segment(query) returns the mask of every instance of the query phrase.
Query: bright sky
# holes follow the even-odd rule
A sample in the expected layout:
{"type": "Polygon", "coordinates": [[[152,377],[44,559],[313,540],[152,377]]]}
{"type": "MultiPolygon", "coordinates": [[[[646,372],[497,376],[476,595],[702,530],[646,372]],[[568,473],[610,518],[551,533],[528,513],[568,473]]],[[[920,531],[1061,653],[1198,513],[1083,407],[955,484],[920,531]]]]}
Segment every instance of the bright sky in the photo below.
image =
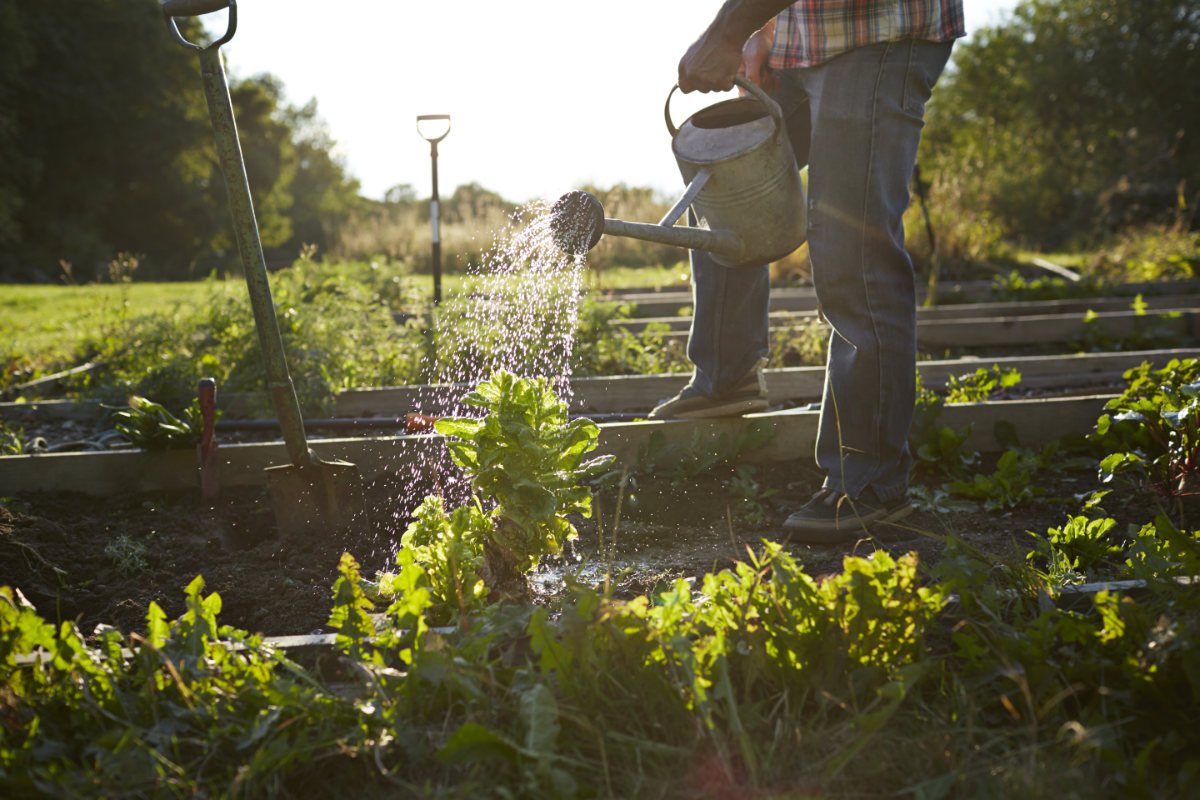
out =
{"type": "MultiPolygon", "coordinates": [[[[404,0],[238,0],[238,33],[225,50],[233,77],[272,72],[284,82],[288,101],[299,106],[314,97],[351,173],[361,181],[364,195],[379,198],[390,186],[408,182],[424,197],[430,190],[429,146],[416,131],[416,115],[450,113],[452,129],[439,146],[439,187],[444,198],[459,184],[474,181],[512,201],[555,197],[586,182],[606,186],[622,182],[674,194],[681,186],[663,120],[663,102],[674,83],[678,59],[711,19],[722,0],[607,0],[587,3],[558,0],[415,2],[404,0]]],[[[965,0],[968,31],[1016,5],[1016,0],[965,0]]],[[[713,95],[677,95],[672,105],[676,122],[713,100],[713,95]]],[[[212,27],[224,27],[222,12],[210,16],[212,27]]]]}

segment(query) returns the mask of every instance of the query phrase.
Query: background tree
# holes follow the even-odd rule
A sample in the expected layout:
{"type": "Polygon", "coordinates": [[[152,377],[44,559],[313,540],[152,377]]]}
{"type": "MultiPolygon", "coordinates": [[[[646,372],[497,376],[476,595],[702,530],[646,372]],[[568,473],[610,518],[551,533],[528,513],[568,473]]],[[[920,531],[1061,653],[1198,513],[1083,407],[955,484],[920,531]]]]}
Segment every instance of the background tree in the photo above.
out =
{"type": "Polygon", "coordinates": [[[191,60],[162,33],[162,18],[154,1],[94,0],[85,4],[61,0],[22,1],[5,6],[25,40],[17,69],[6,70],[0,94],[5,97],[15,168],[0,176],[0,194],[21,198],[0,230],[0,244],[10,269],[22,273],[52,271],[60,258],[72,260],[80,267],[104,264],[118,246],[155,256],[183,243],[197,244],[211,225],[196,189],[212,182],[212,165],[198,153],[205,132],[202,96],[191,60]]]}
{"type": "Polygon", "coordinates": [[[284,246],[286,253],[296,252],[305,244],[315,245],[321,253],[330,252],[342,230],[361,201],[358,195],[359,182],[348,175],[344,164],[333,155],[335,144],[318,112],[315,100],[299,108],[287,108],[283,115],[292,132],[295,164],[290,187],[292,202],[289,216],[293,235],[284,246]]]}
{"type": "Polygon", "coordinates": [[[972,39],[956,47],[952,68],[943,78],[930,109],[921,160],[937,178],[934,194],[955,213],[996,225],[1001,235],[1049,248],[1128,225],[1170,217],[1184,204],[1194,206],[1200,186],[1200,149],[1195,141],[1200,128],[1200,4],[1175,0],[1026,0],[1000,25],[975,31],[972,39]]]}
{"type": "MultiPolygon", "coordinates": [[[[4,44],[0,51],[0,279],[54,279],[60,260],[71,261],[77,278],[93,278],[120,251],[141,254],[140,277],[184,277],[237,265],[223,182],[217,162],[195,54],[182,48],[168,35],[157,0],[21,0],[0,5],[4,44]]],[[[284,104],[282,84],[270,75],[232,81],[231,91],[262,239],[281,261],[293,257],[305,240],[322,245],[356,196],[357,186],[330,153],[334,143],[322,129],[314,103],[298,110],[284,104]]],[[[190,39],[205,38],[195,20],[179,20],[190,39]]]]}

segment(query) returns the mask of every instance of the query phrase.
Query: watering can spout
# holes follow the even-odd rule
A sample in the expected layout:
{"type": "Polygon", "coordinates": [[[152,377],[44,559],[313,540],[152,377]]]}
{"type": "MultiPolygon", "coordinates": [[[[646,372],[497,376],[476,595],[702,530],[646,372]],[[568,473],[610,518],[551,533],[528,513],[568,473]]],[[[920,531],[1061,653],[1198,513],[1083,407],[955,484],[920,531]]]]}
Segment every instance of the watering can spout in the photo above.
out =
{"type": "Polygon", "coordinates": [[[675,226],[670,214],[658,224],[632,222],[605,217],[603,206],[595,196],[585,191],[575,190],[565,194],[554,203],[551,213],[551,229],[555,243],[563,252],[578,256],[585,254],[595,246],[603,235],[617,235],[661,244],[708,251],[736,263],[742,261],[745,249],[739,237],[731,230],[712,230],[700,228],[675,226]]]}

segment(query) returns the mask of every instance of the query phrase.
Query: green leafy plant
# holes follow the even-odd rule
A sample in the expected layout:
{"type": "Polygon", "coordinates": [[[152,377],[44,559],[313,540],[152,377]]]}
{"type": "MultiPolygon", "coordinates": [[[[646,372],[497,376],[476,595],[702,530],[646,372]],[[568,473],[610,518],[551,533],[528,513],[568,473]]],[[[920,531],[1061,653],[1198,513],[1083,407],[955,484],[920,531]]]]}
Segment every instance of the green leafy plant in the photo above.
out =
{"type": "Polygon", "coordinates": [[[1100,478],[1107,483],[1119,476],[1125,477],[1165,498],[1176,502],[1176,509],[1182,514],[1182,499],[1200,493],[1200,359],[1173,360],[1159,370],[1145,364],[1124,373],[1128,384],[1122,395],[1108,402],[1089,439],[1104,455],[1099,463],[1100,478]]]}
{"type": "Polygon", "coordinates": [[[9,425],[4,419],[0,419],[0,455],[19,455],[24,452],[23,435],[23,430],[9,425]]]}
{"type": "Polygon", "coordinates": [[[1103,282],[1088,279],[1072,282],[1060,277],[1039,277],[1027,280],[1018,270],[1012,270],[1005,275],[994,278],[992,284],[992,294],[999,300],[1035,301],[1079,298],[1103,296],[1107,287],[1103,282]]]}
{"type": "Polygon", "coordinates": [[[754,527],[764,526],[769,522],[771,515],[766,500],[777,493],[775,489],[764,487],[758,478],[758,467],[751,464],[740,464],[734,468],[734,475],[725,482],[733,501],[731,507],[733,516],[742,523],[754,527]]]}
{"type": "Polygon", "coordinates": [[[1110,566],[1124,551],[1125,540],[1117,533],[1117,521],[1108,517],[1095,519],[1080,515],[1071,517],[1060,527],[1048,529],[1044,536],[1034,534],[1036,541],[1035,550],[1027,554],[1031,561],[1035,559],[1044,564],[1048,577],[1057,584],[1076,582],[1100,565],[1110,566]]]}
{"type": "Polygon", "coordinates": [[[1007,511],[1032,501],[1043,494],[1043,490],[1034,484],[1033,478],[1046,464],[1045,454],[1018,448],[1006,450],[1000,457],[993,472],[989,474],[976,473],[968,480],[951,481],[946,488],[956,496],[983,503],[985,511],[1007,511]]]}
{"type": "MultiPolygon", "coordinates": [[[[423,571],[435,607],[440,612],[432,612],[436,623],[450,622],[456,615],[463,620],[483,606],[488,598],[485,583],[480,574],[483,568],[486,537],[493,524],[477,505],[469,504],[446,513],[441,497],[428,496],[415,512],[415,518],[401,538],[401,547],[423,571]]],[[[385,594],[392,596],[394,580],[390,577],[383,588],[385,594]]]]}
{"type": "Polygon", "coordinates": [[[948,380],[945,401],[949,403],[973,403],[986,401],[999,392],[1017,386],[1022,378],[1020,372],[1014,368],[1001,368],[996,364],[990,368],[980,367],[973,373],[957,376],[951,376],[948,380]]]}
{"type": "Polygon", "coordinates": [[[189,405],[182,418],[176,417],[162,405],[143,397],[135,395],[129,399],[129,406],[113,412],[114,428],[136,446],[151,450],[162,450],[196,445],[199,441],[202,431],[201,413],[198,399],[189,405]]]}
{"type": "Polygon", "coordinates": [[[818,366],[826,363],[830,330],[828,324],[819,318],[816,317],[773,331],[770,342],[770,354],[769,359],[771,363],[787,366],[818,366]]]}
{"type": "Polygon", "coordinates": [[[524,586],[524,574],[534,566],[542,555],[560,553],[563,543],[577,536],[568,514],[591,515],[591,492],[582,482],[603,472],[612,461],[611,455],[585,461],[585,455],[596,448],[599,429],[590,419],[569,420],[566,404],[555,395],[547,378],[526,379],[500,369],[464,398],[463,403],[486,411],[484,418],[443,418],[436,423],[436,430],[446,436],[450,455],[470,480],[479,516],[470,517],[471,525],[487,524],[486,534],[478,537],[483,546],[485,578],[492,591],[506,591],[524,586]]]}
{"type": "Polygon", "coordinates": [[[1124,567],[1133,578],[1151,581],[1182,576],[1192,579],[1200,573],[1200,530],[1188,531],[1177,528],[1165,514],[1159,514],[1152,523],[1146,524],[1134,535],[1125,553],[1124,567]]]}
{"type": "Polygon", "coordinates": [[[946,401],[943,397],[925,386],[918,371],[916,378],[916,396],[913,423],[909,440],[917,473],[927,478],[957,479],[964,478],[969,474],[969,470],[979,462],[979,453],[965,447],[974,427],[970,423],[964,429],[955,429],[940,422],[940,417],[946,401]]]}

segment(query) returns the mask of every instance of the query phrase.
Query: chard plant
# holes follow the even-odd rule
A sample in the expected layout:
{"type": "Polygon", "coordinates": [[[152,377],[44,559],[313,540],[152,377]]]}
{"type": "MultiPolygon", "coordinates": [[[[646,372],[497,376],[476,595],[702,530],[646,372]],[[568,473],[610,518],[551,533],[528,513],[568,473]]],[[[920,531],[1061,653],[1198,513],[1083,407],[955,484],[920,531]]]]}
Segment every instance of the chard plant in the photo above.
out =
{"type": "MultiPolygon", "coordinates": [[[[432,600],[437,608],[456,611],[459,619],[464,619],[487,603],[487,590],[482,576],[486,535],[492,525],[477,504],[468,504],[447,513],[440,497],[428,496],[418,508],[414,520],[401,538],[402,553],[406,553],[412,564],[421,564],[432,600]]],[[[382,594],[395,595],[393,575],[381,583],[382,594]]],[[[452,620],[455,614],[443,615],[435,620],[438,625],[452,620]]]]}
{"type": "Polygon", "coordinates": [[[482,418],[460,417],[439,419],[435,429],[446,437],[451,456],[470,481],[472,490],[468,505],[447,513],[439,501],[426,500],[402,540],[429,575],[434,594],[464,613],[481,598],[480,579],[491,596],[524,596],[529,594],[525,576],[544,555],[556,555],[577,533],[569,515],[591,516],[591,491],[583,482],[606,471],[613,457],[585,458],[596,446],[599,428],[588,419],[569,420],[566,404],[557,397],[546,378],[527,379],[500,369],[464,398],[464,404],[487,412],[482,418]]]}
{"type": "Polygon", "coordinates": [[[198,400],[194,399],[181,416],[177,417],[161,404],[134,394],[129,400],[129,406],[113,412],[114,428],[128,439],[134,446],[150,450],[162,450],[195,445],[199,442],[203,425],[198,400]]]}

